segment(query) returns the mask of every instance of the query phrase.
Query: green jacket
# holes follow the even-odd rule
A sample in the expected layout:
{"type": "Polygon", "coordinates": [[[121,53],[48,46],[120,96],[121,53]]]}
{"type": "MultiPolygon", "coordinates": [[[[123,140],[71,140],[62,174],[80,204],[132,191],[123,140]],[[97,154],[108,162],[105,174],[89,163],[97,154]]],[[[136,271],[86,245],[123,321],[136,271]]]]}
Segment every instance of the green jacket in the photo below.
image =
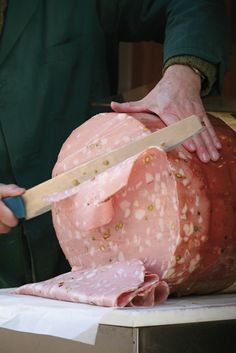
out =
{"type": "MultiPolygon", "coordinates": [[[[218,89],[222,84],[226,63],[224,10],[223,1],[155,0],[85,0],[10,0],[0,47],[0,183],[15,183],[26,188],[31,187],[49,178],[61,146],[72,130],[97,112],[91,107],[91,102],[115,93],[117,82],[117,55],[119,41],[129,41],[152,40],[165,43],[164,60],[176,55],[195,55],[219,65],[218,89]]],[[[22,223],[9,234],[0,236],[0,287],[15,286],[31,281],[49,278],[69,268],[56,239],[51,223],[51,217],[49,213],[33,220],[22,223]]]]}

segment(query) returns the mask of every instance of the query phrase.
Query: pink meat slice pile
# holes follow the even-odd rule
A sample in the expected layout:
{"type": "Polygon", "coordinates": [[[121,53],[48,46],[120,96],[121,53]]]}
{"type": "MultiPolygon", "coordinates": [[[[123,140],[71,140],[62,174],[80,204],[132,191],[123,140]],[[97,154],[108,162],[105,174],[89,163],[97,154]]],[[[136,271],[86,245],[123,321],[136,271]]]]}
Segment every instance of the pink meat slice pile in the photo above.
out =
{"type": "Polygon", "coordinates": [[[147,273],[142,262],[138,260],[132,260],[99,267],[99,268],[91,270],[78,270],[60,275],[54,278],[43,282],[28,284],[19,288],[14,292],[22,294],[33,294],[48,298],[76,302],[112,307],[137,306],[147,306],[163,302],[167,297],[169,293],[168,286],[164,281],[160,281],[157,274],[147,273]]]}
{"type": "MultiPolygon", "coordinates": [[[[156,147],[152,147],[99,175],[95,178],[76,187],[74,195],[64,200],[60,200],[62,195],[56,195],[52,213],[54,226],[61,246],[72,267],[72,272],[63,276],[69,277],[70,285],[64,300],[73,300],[75,287],[80,297],[77,281],[71,282],[71,276],[81,276],[81,271],[90,271],[109,266],[109,280],[117,296],[119,284],[112,273],[121,264],[127,273],[128,268],[134,259],[141,261],[148,273],[158,275],[161,281],[156,281],[152,288],[148,285],[147,295],[142,292],[145,303],[152,305],[159,285],[162,295],[158,296],[158,302],[168,296],[169,288],[163,283],[167,282],[171,293],[187,294],[212,292],[225,288],[236,280],[236,216],[236,134],[228,127],[214,118],[212,121],[223,144],[220,161],[202,164],[195,155],[188,153],[182,146],[168,153],[156,147]],[[151,293],[150,299],[146,297],[151,293]]],[[[73,132],[63,145],[53,172],[54,176],[105,153],[138,139],[164,126],[156,117],[146,114],[135,114],[131,115],[110,113],[95,116],[73,132]]],[[[17,292],[40,295],[41,288],[37,284],[25,286],[17,292]]],[[[104,296],[108,296],[106,303],[118,303],[118,296],[110,300],[109,293],[104,287],[104,296]]],[[[134,293],[139,293],[145,281],[142,280],[135,288],[134,293]]],[[[49,287],[48,292],[43,289],[44,295],[52,298],[49,287]]],[[[59,289],[58,277],[52,285],[59,289]]],[[[132,303],[141,303],[139,295],[132,303]]],[[[89,297],[89,301],[94,303],[97,301],[89,297]]],[[[96,289],[94,295],[96,299],[96,289]]]]}

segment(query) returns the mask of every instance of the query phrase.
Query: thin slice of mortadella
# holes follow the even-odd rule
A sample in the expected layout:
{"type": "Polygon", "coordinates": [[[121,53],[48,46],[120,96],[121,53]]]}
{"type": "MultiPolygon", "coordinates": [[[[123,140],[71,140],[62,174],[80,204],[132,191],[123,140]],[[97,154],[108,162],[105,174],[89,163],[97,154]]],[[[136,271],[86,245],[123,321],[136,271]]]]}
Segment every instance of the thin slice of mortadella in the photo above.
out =
{"type": "Polygon", "coordinates": [[[96,269],[81,271],[75,271],[63,274],[49,280],[37,283],[27,284],[15,290],[15,294],[21,294],[32,295],[61,300],[112,307],[137,306],[148,306],[163,302],[167,299],[169,292],[168,286],[164,281],[160,281],[158,275],[146,273],[143,263],[138,260],[131,260],[100,267],[96,269]]]}
{"type": "Polygon", "coordinates": [[[140,169],[140,165],[144,164],[146,172],[146,182],[151,184],[153,176],[150,172],[152,168],[149,164],[150,157],[152,160],[159,159],[161,154],[163,155],[163,151],[156,147],[150,147],[141,153],[126,160],[112,167],[93,178],[73,188],[70,192],[70,200],[67,202],[65,198],[69,194],[66,192],[55,193],[46,199],[53,203],[58,202],[65,199],[64,204],[67,210],[71,220],[78,230],[87,231],[108,224],[114,216],[114,209],[111,197],[126,187],[132,175],[137,173],[137,169],[140,169]]]}

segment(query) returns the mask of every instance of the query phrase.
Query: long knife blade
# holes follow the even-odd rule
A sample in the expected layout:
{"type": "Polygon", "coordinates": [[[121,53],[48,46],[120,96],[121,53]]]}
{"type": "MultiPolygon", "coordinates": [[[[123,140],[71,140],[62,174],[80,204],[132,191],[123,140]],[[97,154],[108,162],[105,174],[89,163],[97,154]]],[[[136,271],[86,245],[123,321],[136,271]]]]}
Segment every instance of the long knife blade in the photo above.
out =
{"type": "Polygon", "coordinates": [[[3,199],[7,206],[20,218],[30,219],[46,212],[50,210],[52,203],[49,196],[55,193],[67,192],[65,198],[71,196],[69,191],[77,185],[96,176],[111,167],[141,152],[151,146],[156,146],[160,147],[166,151],[168,151],[174,148],[202,130],[203,128],[199,118],[196,116],[191,116],[167,127],[159,130],[147,136],[118,149],[112,151],[107,154],[102,155],[95,159],[80,165],[66,172],[44,182],[26,191],[21,197],[7,198],[3,199]],[[16,202],[20,202],[21,205],[16,206],[16,202]]]}

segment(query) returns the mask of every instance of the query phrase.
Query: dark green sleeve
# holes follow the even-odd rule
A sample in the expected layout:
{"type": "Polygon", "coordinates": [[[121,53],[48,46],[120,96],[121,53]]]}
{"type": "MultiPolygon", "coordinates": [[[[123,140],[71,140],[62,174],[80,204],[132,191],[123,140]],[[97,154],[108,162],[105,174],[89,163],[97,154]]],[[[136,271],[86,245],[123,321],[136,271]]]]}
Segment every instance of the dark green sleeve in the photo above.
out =
{"type": "Polygon", "coordinates": [[[186,55],[198,57],[216,65],[217,67],[217,78],[213,88],[216,93],[220,93],[222,88],[224,75],[227,67],[228,55],[228,28],[225,7],[225,2],[221,0],[199,0],[195,1],[177,0],[170,0],[168,10],[164,46],[164,62],[175,56],[186,55]]]}
{"type": "Polygon", "coordinates": [[[227,64],[227,49],[228,45],[227,41],[228,35],[225,10],[225,4],[224,0],[125,0],[97,0],[97,8],[101,24],[107,34],[118,40],[125,41],[130,41],[153,40],[159,42],[164,42],[164,63],[172,57],[184,55],[199,57],[217,66],[217,78],[213,89],[219,93],[222,87],[227,64]]]}

